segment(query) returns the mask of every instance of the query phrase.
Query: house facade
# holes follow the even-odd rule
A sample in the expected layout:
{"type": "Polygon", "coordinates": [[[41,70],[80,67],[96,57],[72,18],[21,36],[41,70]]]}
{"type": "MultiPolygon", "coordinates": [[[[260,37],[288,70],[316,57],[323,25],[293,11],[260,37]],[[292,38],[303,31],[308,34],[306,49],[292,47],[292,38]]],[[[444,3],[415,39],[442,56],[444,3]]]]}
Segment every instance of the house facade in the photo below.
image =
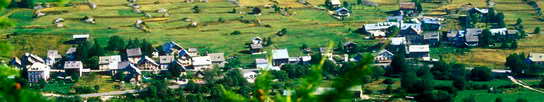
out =
{"type": "Polygon", "coordinates": [[[27,67],[27,74],[28,82],[33,83],[37,83],[41,81],[47,81],[50,77],[50,69],[51,69],[48,65],[40,63],[36,63],[27,67]]]}
{"type": "Polygon", "coordinates": [[[82,76],[83,72],[83,63],[80,61],[65,61],[64,65],[64,69],[66,73],[73,74],[77,74],[78,76],[82,76]]]}
{"type": "Polygon", "coordinates": [[[154,61],[154,60],[149,57],[146,56],[144,57],[139,61],[138,62],[136,65],[136,67],[137,67],[142,71],[146,71],[159,72],[161,69],[159,64],[154,61]]]}
{"type": "Polygon", "coordinates": [[[192,66],[193,64],[193,69],[196,71],[201,71],[211,69],[213,68],[212,62],[210,57],[208,56],[200,56],[198,57],[193,57],[193,61],[192,66]]]}
{"type": "Polygon", "coordinates": [[[408,55],[409,55],[410,58],[421,59],[425,60],[426,61],[430,61],[430,56],[429,51],[430,53],[430,49],[429,45],[409,45],[407,50],[406,50],[408,55]]]}

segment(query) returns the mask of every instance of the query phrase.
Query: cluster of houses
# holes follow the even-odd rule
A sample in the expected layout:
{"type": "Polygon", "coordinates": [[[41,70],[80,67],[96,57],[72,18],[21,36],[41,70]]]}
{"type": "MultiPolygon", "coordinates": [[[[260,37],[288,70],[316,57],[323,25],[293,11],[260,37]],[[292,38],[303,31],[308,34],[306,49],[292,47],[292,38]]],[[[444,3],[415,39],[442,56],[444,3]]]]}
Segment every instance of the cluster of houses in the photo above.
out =
{"type": "MultiPolygon", "coordinates": [[[[422,17],[410,19],[409,21],[405,21],[405,16],[400,15],[398,16],[393,16],[387,17],[387,21],[373,24],[364,24],[362,28],[366,33],[370,34],[372,38],[377,39],[390,39],[390,50],[401,51],[397,49],[405,49],[406,53],[410,58],[421,59],[425,61],[430,61],[431,59],[429,53],[430,47],[438,45],[440,40],[440,36],[441,32],[437,31],[441,28],[441,18],[427,17],[422,17]],[[396,27],[400,29],[400,32],[396,35],[388,35],[387,32],[392,27],[396,27]],[[387,38],[388,36],[391,38],[387,38]]],[[[392,56],[390,51],[384,50],[386,51],[379,51],[378,55],[385,55],[376,57],[378,62],[385,63],[389,63],[392,56]]]]}
{"type": "Polygon", "coordinates": [[[180,65],[182,72],[189,71],[201,71],[214,68],[215,66],[222,67],[226,64],[224,53],[210,53],[205,56],[201,56],[198,52],[196,48],[192,48],[186,49],[174,42],[168,42],[163,44],[160,50],[165,53],[161,54],[154,52],[152,56],[143,56],[141,48],[126,49],[126,56],[117,55],[103,56],[99,57],[98,65],[99,65],[97,70],[91,70],[88,68],[84,68],[84,62],[76,60],[76,56],[75,53],[77,49],[73,48],[68,49],[64,55],[59,54],[58,50],[49,50],[46,57],[41,57],[30,53],[26,53],[20,57],[15,57],[11,60],[10,65],[22,69],[27,69],[29,82],[47,81],[50,77],[51,72],[63,72],[69,75],[75,74],[81,76],[85,72],[106,72],[114,75],[120,72],[125,72],[120,74],[128,74],[135,76],[133,80],[138,81],[142,72],[159,73],[162,71],[166,71],[170,65],[180,65]]]}

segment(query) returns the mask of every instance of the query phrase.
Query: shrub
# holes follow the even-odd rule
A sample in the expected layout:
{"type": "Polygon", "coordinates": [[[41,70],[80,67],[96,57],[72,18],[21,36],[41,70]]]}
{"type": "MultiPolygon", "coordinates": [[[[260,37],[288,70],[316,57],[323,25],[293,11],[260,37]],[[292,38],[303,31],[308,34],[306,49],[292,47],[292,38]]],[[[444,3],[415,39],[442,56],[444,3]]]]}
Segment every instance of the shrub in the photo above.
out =
{"type": "Polygon", "coordinates": [[[233,32],[229,34],[233,35],[240,35],[242,33],[239,31],[233,31],[233,32]]]}
{"type": "Polygon", "coordinates": [[[470,74],[470,78],[475,81],[489,81],[493,79],[493,78],[492,74],[491,69],[490,69],[486,67],[477,67],[473,69],[472,70],[470,74]]]}

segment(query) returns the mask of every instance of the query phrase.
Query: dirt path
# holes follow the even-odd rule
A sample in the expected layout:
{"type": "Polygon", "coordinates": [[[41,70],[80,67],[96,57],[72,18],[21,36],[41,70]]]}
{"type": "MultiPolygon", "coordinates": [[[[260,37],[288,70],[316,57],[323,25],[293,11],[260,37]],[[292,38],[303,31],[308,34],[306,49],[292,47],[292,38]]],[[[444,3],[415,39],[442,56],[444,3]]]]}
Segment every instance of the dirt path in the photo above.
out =
{"type": "Polygon", "coordinates": [[[527,85],[523,82],[514,78],[515,77],[509,76],[507,77],[514,83],[523,87],[527,89],[541,93],[544,93],[544,91],[536,89],[532,87],[527,85]]]}

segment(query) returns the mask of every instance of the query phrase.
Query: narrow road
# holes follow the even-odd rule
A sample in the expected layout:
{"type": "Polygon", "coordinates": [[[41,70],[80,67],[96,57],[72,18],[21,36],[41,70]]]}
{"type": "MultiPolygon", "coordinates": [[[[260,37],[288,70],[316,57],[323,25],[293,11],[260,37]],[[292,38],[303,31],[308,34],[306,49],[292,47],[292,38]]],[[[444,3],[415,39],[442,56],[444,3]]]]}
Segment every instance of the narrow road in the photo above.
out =
{"type": "Polygon", "coordinates": [[[536,89],[532,87],[525,84],[523,84],[525,83],[521,81],[514,78],[515,77],[509,76],[508,77],[512,82],[525,88],[531,90],[541,93],[544,93],[544,91],[536,89]]]}
{"type": "MultiPolygon", "coordinates": [[[[132,90],[116,91],[106,92],[98,93],[82,94],[77,95],[84,98],[91,97],[108,96],[123,95],[123,94],[136,93],[142,91],[143,89],[141,90],[132,90]]],[[[63,95],[48,93],[42,95],[44,95],[44,96],[61,97],[68,97],[65,95],[63,95]]],[[[186,85],[187,84],[182,84],[178,85],[175,85],[167,86],[172,89],[176,89],[186,85]]]]}

